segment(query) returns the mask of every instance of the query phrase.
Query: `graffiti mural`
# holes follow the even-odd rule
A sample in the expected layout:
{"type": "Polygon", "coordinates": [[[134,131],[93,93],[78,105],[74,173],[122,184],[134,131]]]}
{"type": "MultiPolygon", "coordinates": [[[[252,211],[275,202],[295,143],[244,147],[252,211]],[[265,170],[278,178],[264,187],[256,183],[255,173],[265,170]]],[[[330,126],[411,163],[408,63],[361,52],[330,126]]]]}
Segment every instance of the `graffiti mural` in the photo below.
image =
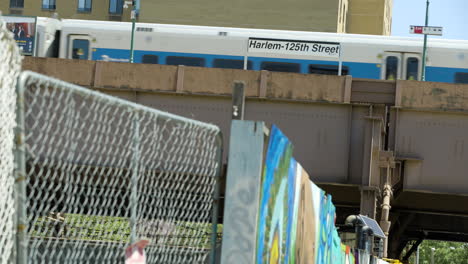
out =
{"type": "MultiPolygon", "coordinates": [[[[300,169],[301,178],[300,188],[296,195],[299,196],[297,224],[296,248],[293,249],[296,255],[295,259],[295,263],[306,263],[315,264],[316,249],[317,241],[317,232],[319,225],[318,219],[316,219],[320,211],[315,208],[319,209],[319,203],[314,203],[314,198],[313,191],[317,191],[310,182],[309,176],[303,168],[298,164],[298,170],[300,169]]],[[[319,199],[317,195],[315,199],[319,199]]]]}
{"type": "Polygon", "coordinates": [[[364,253],[359,256],[348,246],[342,244],[335,225],[336,217],[336,209],[332,201],[332,196],[326,193],[311,181],[309,175],[293,157],[293,147],[290,140],[274,125],[271,130],[261,183],[256,248],[256,264],[341,264],[356,264],[358,259],[362,259],[361,263],[365,263],[364,259],[369,259],[369,255],[364,253]]]}
{"type": "Polygon", "coordinates": [[[292,146],[289,140],[282,134],[280,130],[273,126],[270,137],[262,181],[260,204],[260,214],[259,219],[256,262],[272,264],[282,263],[315,263],[316,245],[319,224],[316,219],[319,213],[318,206],[320,206],[320,196],[314,195],[318,188],[313,186],[310,181],[309,176],[302,167],[292,157],[292,146]],[[317,202],[313,202],[315,198],[317,202]]]}
{"type": "Polygon", "coordinates": [[[257,255],[256,259],[257,263],[287,263],[290,256],[290,250],[294,247],[291,243],[291,229],[295,228],[294,215],[295,193],[296,163],[292,158],[292,146],[288,139],[273,125],[270,137],[262,181],[262,186],[260,198],[260,210],[257,246],[257,255]]]}

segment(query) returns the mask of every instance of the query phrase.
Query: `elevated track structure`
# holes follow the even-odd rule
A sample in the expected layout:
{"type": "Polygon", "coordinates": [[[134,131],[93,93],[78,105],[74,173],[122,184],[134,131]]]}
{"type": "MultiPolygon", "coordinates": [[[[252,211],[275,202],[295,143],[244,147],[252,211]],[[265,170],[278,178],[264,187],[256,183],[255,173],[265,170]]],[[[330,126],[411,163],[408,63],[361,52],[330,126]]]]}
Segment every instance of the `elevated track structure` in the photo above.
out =
{"type": "MultiPolygon", "coordinates": [[[[233,110],[233,83],[241,80],[244,84],[245,103],[243,115],[246,120],[261,120],[269,124],[275,124],[288,135],[295,146],[295,156],[316,183],[332,195],[338,214],[337,224],[344,224],[347,215],[360,213],[376,219],[388,236],[388,257],[398,258],[407,244],[428,239],[468,242],[468,85],[397,80],[389,81],[358,79],[348,76],[312,75],[259,71],[229,70],[223,69],[74,60],[29,57],[24,59],[23,70],[31,70],[135,102],[183,116],[218,125],[223,131],[224,145],[228,148],[229,131],[233,110]]],[[[225,149],[224,163],[228,162],[225,149]]]]}

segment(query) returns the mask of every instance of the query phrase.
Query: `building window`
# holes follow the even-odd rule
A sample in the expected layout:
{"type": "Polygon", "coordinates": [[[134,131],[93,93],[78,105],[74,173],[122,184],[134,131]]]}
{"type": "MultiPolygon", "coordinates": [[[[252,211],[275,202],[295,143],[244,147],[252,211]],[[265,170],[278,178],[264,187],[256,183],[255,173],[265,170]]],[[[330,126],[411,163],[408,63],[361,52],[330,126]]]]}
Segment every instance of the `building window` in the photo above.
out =
{"type": "Polygon", "coordinates": [[[455,75],[455,83],[459,83],[468,84],[468,72],[457,72],[455,75]]]}
{"type": "Polygon", "coordinates": [[[158,56],[149,54],[146,54],[142,56],[142,63],[149,64],[158,64],[158,56]]]}
{"type": "Polygon", "coordinates": [[[55,0],[42,0],[42,9],[53,10],[57,9],[56,8],[56,4],[55,0]]]}
{"type": "Polygon", "coordinates": [[[10,0],[10,8],[23,8],[24,6],[24,0],[10,0]]]}
{"type": "Polygon", "coordinates": [[[385,79],[388,80],[395,80],[399,77],[397,75],[398,71],[398,58],[395,56],[390,56],[386,58],[386,72],[385,79]]]}
{"type": "Polygon", "coordinates": [[[123,10],[123,0],[110,0],[109,9],[109,13],[112,14],[121,15],[123,10]]]}
{"type": "Polygon", "coordinates": [[[78,11],[81,12],[91,12],[92,8],[92,0],[78,0],[78,11]]]}
{"type": "MultiPolygon", "coordinates": [[[[213,65],[213,67],[217,68],[234,69],[244,69],[244,60],[223,59],[215,59],[213,65]]],[[[247,69],[252,69],[252,63],[251,61],[247,61],[247,69]]]]}
{"type": "Polygon", "coordinates": [[[411,57],[407,59],[406,79],[409,80],[418,80],[419,61],[419,59],[414,57],[411,57]]]}
{"type": "Polygon", "coordinates": [[[261,65],[261,69],[264,70],[279,72],[288,72],[299,73],[300,71],[300,65],[296,63],[292,63],[274,62],[262,62],[261,65]]]}
{"type": "Polygon", "coordinates": [[[168,56],[166,60],[166,64],[169,65],[176,65],[195,66],[201,67],[205,66],[205,61],[203,58],[193,57],[186,57],[172,56],[168,56]]]}
{"type": "MultiPolygon", "coordinates": [[[[338,75],[339,71],[339,66],[333,65],[329,65],[311,64],[313,65],[309,65],[309,73],[314,74],[334,75],[338,75]]],[[[342,66],[342,75],[348,75],[349,73],[349,68],[346,66],[342,66]]]]}

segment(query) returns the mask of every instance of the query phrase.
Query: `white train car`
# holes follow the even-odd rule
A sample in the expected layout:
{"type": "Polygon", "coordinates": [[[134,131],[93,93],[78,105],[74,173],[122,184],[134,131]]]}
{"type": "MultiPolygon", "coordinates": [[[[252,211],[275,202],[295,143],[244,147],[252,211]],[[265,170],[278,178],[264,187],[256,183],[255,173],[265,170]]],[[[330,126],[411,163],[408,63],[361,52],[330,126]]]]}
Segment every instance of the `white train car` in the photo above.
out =
{"type": "Polygon", "coordinates": [[[58,44],[57,40],[60,36],[61,24],[60,20],[52,18],[39,17],[37,18],[36,35],[36,39],[35,56],[42,57],[58,57],[58,44]]]}
{"type": "MultiPolygon", "coordinates": [[[[342,62],[342,72],[357,78],[417,80],[421,78],[422,60],[422,39],[416,38],[327,33],[233,28],[137,23],[134,41],[134,62],[160,64],[226,68],[294,72],[306,74],[338,74],[340,59],[342,62]],[[322,53],[304,52],[287,52],[285,48],[274,50],[248,48],[254,40],[259,40],[273,47],[279,43],[298,49],[305,43],[340,44],[340,57],[322,53]]],[[[63,58],[128,62],[130,57],[131,23],[64,19],[61,23],[58,57],[63,58]]],[[[468,41],[456,40],[430,39],[428,47],[426,81],[468,83],[468,41]]]]}

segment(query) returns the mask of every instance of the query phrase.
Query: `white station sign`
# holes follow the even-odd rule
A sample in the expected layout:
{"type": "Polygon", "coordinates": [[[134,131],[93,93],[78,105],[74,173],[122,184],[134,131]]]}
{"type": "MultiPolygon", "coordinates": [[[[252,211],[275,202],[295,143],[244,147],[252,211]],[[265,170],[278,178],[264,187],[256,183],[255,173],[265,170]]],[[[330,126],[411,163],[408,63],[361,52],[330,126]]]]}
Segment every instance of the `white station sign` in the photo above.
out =
{"type": "Polygon", "coordinates": [[[433,35],[442,36],[443,30],[443,28],[442,27],[422,26],[417,26],[411,25],[410,28],[410,33],[414,34],[418,34],[433,35]]]}
{"type": "Polygon", "coordinates": [[[320,57],[337,58],[337,60],[340,56],[340,43],[328,42],[301,41],[291,40],[273,39],[253,38],[249,38],[248,45],[248,53],[270,53],[295,55],[322,56],[320,57]]]}

